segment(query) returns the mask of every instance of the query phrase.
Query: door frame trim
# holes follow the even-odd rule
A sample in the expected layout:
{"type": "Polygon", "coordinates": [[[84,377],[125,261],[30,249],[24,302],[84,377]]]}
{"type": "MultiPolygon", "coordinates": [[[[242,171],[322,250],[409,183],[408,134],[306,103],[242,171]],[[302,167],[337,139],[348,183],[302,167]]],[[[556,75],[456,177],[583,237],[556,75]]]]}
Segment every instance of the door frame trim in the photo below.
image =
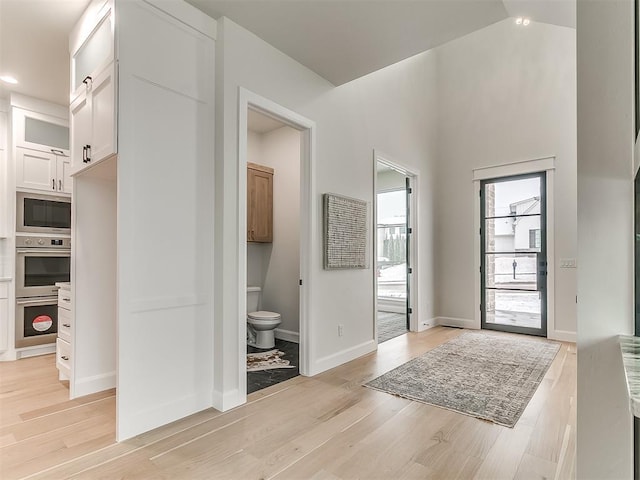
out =
{"type": "Polygon", "coordinates": [[[373,319],[374,327],[373,332],[374,336],[373,340],[377,343],[377,298],[378,282],[376,273],[377,255],[377,163],[379,162],[409,177],[412,190],[410,209],[409,226],[412,230],[412,239],[409,252],[412,270],[412,275],[409,286],[410,296],[410,307],[412,311],[409,331],[415,332],[419,331],[419,299],[420,291],[418,287],[419,267],[419,248],[417,247],[419,240],[418,215],[419,197],[419,170],[408,167],[398,162],[392,157],[378,149],[373,149],[373,210],[371,222],[373,235],[372,264],[374,311],[373,319]]]}
{"type": "Polygon", "coordinates": [[[474,245],[475,313],[472,328],[481,329],[481,278],[480,267],[481,263],[480,252],[480,185],[483,180],[541,172],[546,172],[546,211],[547,233],[546,243],[547,261],[547,338],[560,340],[564,340],[570,332],[555,331],[555,241],[554,222],[555,201],[554,196],[555,156],[541,158],[478,168],[473,170],[474,226],[474,245]]]}
{"type": "MultiPolygon", "coordinates": [[[[488,179],[480,181],[480,195],[481,199],[480,204],[481,212],[480,247],[481,251],[480,260],[481,264],[486,268],[486,264],[483,260],[482,252],[487,253],[482,241],[486,233],[486,229],[482,229],[482,218],[486,219],[486,206],[485,201],[482,196],[482,188],[489,183],[496,184],[504,182],[505,183],[531,178],[535,178],[540,179],[540,194],[544,208],[540,210],[540,224],[543,228],[544,245],[540,253],[544,253],[545,267],[545,273],[548,269],[548,254],[546,250],[547,244],[547,228],[548,222],[546,217],[547,211],[546,171],[539,171],[533,173],[488,179]]],[[[540,328],[514,326],[496,323],[492,324],[482,319],[483,310],[482,305],[486,303],[486,281],[484,269],[481,269],[481,273],[480,277],[481,287],[480,293],[481,297],[481,306],[480,310],[481,322],[481,328],[484,329],[546,337],[548,330],[548,275],[545,274],[544,290],[544,298],[541,307],[541,324],[540,328]]],[[[539,267],[538,262],[539,258],[536,254],[536,271],[539,267]]],[[[538,282],[538,276],[536,276],[536,282],[538,282]]],[[[539,289],[532,291],[540,292],[539,289]]]]}
{"type": "Polygon", "coordinates": [[[249,108],[275,119],[299,131],[301,135],[300,156],[300,277],[303,281],[300,287],[299,322],[299,339],[300,375],[307,376],[313,374],[315,359],[311,340],[313,336],[313,325],[311,308],[314,279],[312,263],[314,249],[314,240],[317,236],[318,213],[313,207],[313,200],[316,196],[315,174],[316,136],[316,123],[305,117],[249,90],[239,86],[238,119],[238,237],[240,241],[237,262],[239,274],[238,296],[237,303],[239,316],[238,321],[238,337],[239,391],[240,403],[246,403],[246,338],[247,238],[246,232],[247,220],[247,180],[246,176],[247,160],[247,140],[248,136],[247,117],[249,108]]]}

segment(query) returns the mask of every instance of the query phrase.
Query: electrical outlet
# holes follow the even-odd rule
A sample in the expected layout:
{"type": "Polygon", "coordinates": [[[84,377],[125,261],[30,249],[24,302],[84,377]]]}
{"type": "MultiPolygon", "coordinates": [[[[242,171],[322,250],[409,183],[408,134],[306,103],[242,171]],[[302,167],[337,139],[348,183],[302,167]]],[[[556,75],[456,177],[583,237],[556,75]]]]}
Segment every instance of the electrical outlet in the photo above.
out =
{"type": "Polygon", "coordinates": [[[338,336],[341,337],[343,336],[344,325],[340,324],[338,326],[338,336]]]}

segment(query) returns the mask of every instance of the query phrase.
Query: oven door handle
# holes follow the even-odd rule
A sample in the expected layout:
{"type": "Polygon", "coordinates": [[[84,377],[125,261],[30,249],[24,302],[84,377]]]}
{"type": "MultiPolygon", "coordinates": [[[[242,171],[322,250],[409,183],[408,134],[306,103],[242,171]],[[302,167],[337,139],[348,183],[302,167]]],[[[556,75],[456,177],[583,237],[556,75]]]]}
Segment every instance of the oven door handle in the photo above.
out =
{"type": "Polygon", "coordinates": [[[70,249],[55,249],[33,248],[27,248],[23,249],[19,248],[15,250],[17,254],[25,254],[33,256],[51,255],[60,256],[70,256],[71,252],[70,249]]]}
{"type": "Polygon", "coordinates": [[[35,300],[31,299],[27,300],[20,300],[16,301],[17,306],[18,305],[31,305],[35,306],[40,305],[47,305],[58,302],[57,301],[57,297],[42,297],[42,298],[35,300]]]}

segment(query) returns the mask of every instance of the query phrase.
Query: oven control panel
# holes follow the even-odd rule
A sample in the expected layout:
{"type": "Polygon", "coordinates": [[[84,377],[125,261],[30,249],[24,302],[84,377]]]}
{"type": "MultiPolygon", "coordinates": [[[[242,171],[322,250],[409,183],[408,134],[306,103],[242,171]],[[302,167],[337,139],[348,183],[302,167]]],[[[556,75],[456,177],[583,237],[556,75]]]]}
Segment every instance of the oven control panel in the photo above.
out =
{"type": "Polygon", "coordinates": [[[69,249],[71,246],[71,239],[69,238],[41,237],[37,236],[16,236],[16,248],[58,248],[69,249]]]}

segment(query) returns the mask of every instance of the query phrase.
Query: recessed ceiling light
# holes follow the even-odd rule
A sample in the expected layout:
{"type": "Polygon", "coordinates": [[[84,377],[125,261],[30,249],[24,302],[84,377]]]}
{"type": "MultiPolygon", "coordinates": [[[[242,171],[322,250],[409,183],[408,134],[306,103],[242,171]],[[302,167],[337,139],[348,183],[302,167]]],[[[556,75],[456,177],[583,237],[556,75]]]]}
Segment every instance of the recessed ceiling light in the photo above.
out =
{"type": "Polygon", "coordinates": [[[517,25],[521,25],[522,24],[524,19],[522,18],[524,17],[517,17],[515,21],[515,22],[517,25]]]}
{"type": "Polygon", "coordinates": [[[2,75],[4,76],[0,76],[0,80],[6,83],[13,84],[17,84],[18,82],[19,81],[15,78],[11,76],[7,75],[2,75]]]}
{"type": "Polygon", "coordinates": [[[530,19],[526,18],[522,20],[524,21],[522,22],[523,26],[526,26],[530,24],[530,19]]]}

